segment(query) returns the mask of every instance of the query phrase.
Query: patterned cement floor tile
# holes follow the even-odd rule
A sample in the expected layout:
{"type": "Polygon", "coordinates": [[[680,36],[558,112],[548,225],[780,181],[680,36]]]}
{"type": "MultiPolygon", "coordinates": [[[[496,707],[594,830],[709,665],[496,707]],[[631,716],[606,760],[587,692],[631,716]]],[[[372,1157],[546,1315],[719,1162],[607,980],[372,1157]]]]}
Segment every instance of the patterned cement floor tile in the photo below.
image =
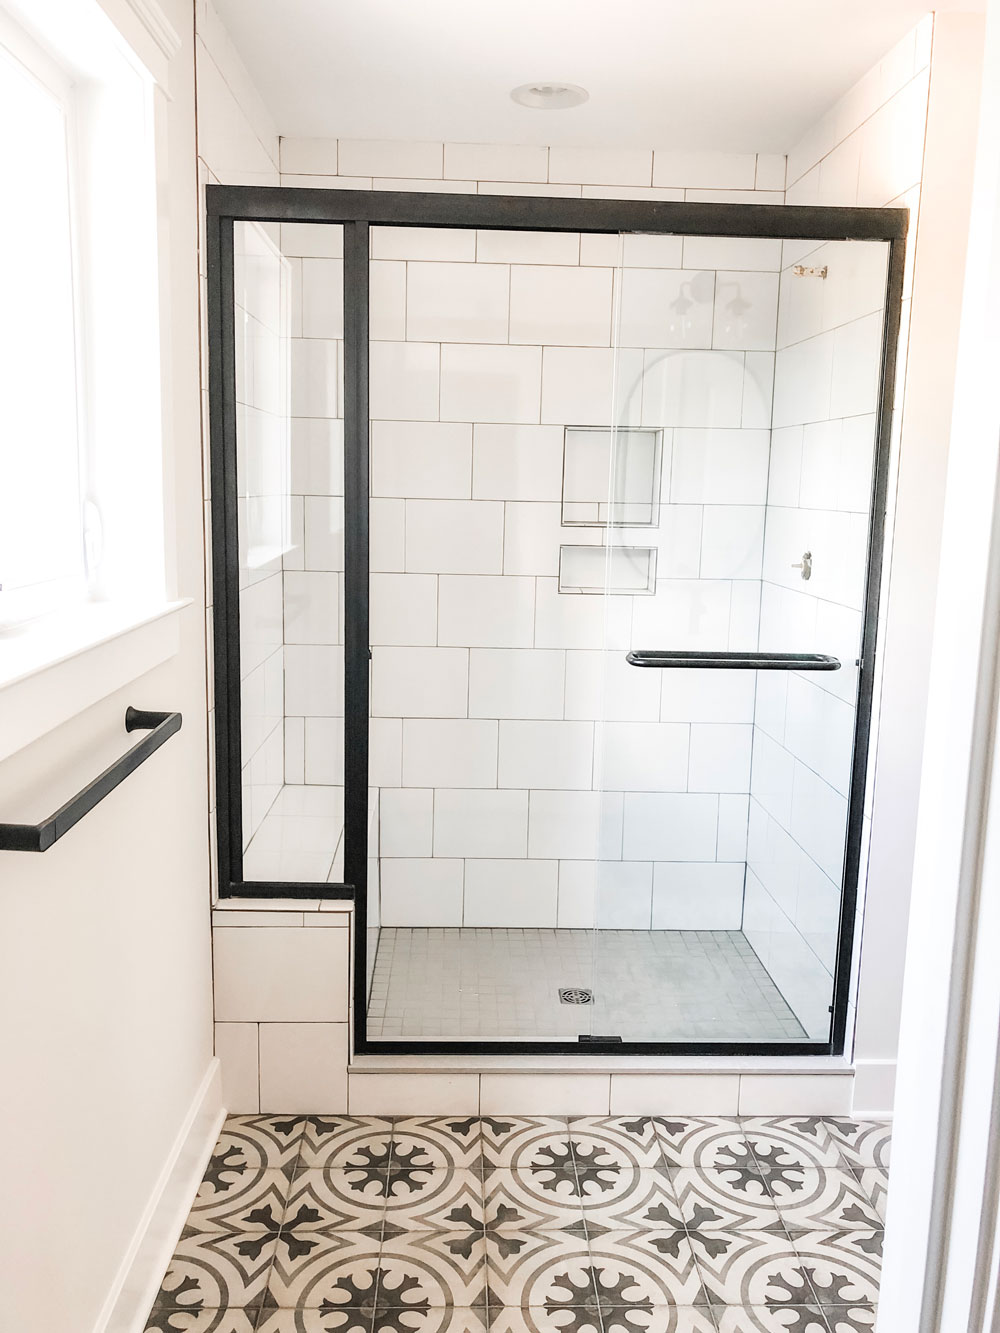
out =
{"type": "Polygon", "coordinates": [[[406,1117],[397,1119],[394,1124],[393,1151],[394,1157],[429,1166],[436,1170],[479,1169],[482,1161],[482,1131],[480,1119],[473,1117],[406,1117]]]}
{"type": "Polygon", "coordinates": [[[583,1211],[575,1174],[571,1165],[567,1172],[496,1169],[484,1176],[484,1216],[487,1227],[524,1230],[564,1230],[572,1226],[582,1229],[583,1211]]]}
{"type": "Polygon", "coordinates": [[[810,1285],[819,1304],[824,1306],[875,1305],[878,1299],[883,1233],[879,1231],[852,1230],[842,1231],[813,1231],[794,1234],[793,1240],[802,1270],[810,1285]]]}
{"type": "Polygon", "coordinates": [[[604,1307],[601,1312],[603,1333],[716,1333],[716,1326],[711,1311],[706,1307],[693,1307],[633,1305],[609,1308],[604,1307]]]}
{"type": "Polygon", "coordinates": [[[374,1316],[374,1309],[354,1310],[343,1307],[338,1307],[332,1310],[306,1309],[279,1309],[262,1312],[255,1333],[370,1333],[374,1316]]]}
{"type": "Polygon", "coordinates": [[[617,1170],[655,1169],[663,1166],[662,1149],[652,1118],[610,1117],[569,1117],[569,1136],[574,1159],[578,1164],[603,1166],[617,1170]]]}
{"type": "Polygon", "coordinates": [[[827,1117],[823,1123],[831,1139],[836,1145],[845,1164],[849,1166],[878,1166],[888,1169],[890,1163],[891,1129],[889,1122],[827,1117]]]}
{"type": "Polygon", "coordinates": [[[571,1160],[572,1154],[569,1148],[569,1130],[567,1117],[514,1117],[490,1116],[481,1118],[481,1147],[483,1162],[487,1166],[515,1169],[526,1169],[538,1166],[548,1166],[567,1157],[571,1160]]]}
{"type": "Polygon", "coordinates": [[[277,1247],[268,1282],[264,1308],[336,1309],[341,1308],[374,1312],[379,1276],[380,1239],[362,1233],[330,1232],[313,1234],[308,1251],[291,1254],[277,1247]]]}
{"type": "Polygon", "coordinates": [[[860,1305],[858,1306],[828,1306],[823,1308],[830,1333],[872,1333],[876,1326],[877,1316],[877,1307],[873,1305],[860,1305]]]}
{"type": "Polygon", "coordinates": [[[659,1246],[653,1241],[656,1233],[638,1232],[610,1232],[596,1239],[590,1239],[591,1264],[600,1307],[673,1305],[692,1306],[707,1304],[707,1299],[690,1242],[684,1234],[676,1233],[659,1246]]]}
{"type": "Polygon", "coordinates": [[[356,1232],[381,1228],[385,1214],[388,1189],[388,1173],[362,1171],[352,1168],[329,1168],[325,1170],[306,1170],[295,1177],[286,1202],[285,1216],[294,1216],[304,1206],[315,1214],[309,1221],[310,1229],[325,1231],[338,1230],[356,1232]]]}
{"type": "Polygon", "coordinates": [[[664,1162],[670,1167],[691,1168],[696,1166],[717,1167],[717,1155],[724,1148],[736,1145],[745,1147],[745,1137],[736,1117],[651,1117],[659,1139],[664,1162]]]}
{"type": "Polygon", "coordinates": [[[580,1177],[581,1205],[589,1236],[598,1229],[626,1231],[673,1224],[659,1220],[666,1215],[674,1219],[677,1214],[677,1201],[671,1178],[662,1170],[634,1170],[615,1172],[599,1170],[580,1177]]]}
{"type": "Polygon", "coordinates": [[[186,1233],[178,1243],[152,1307],[154,1313],[175,1309],[194,1311],[231,1308],[255,1310],[263,1299],[277,1245],[277,1234],[260,1232],[238,1235],[212,1232],[208,1233],[186,1233]]]}
{"type": "Polygon", "coordinates": [[[596,1307],[575,1309],[564,1305],[551,1307],[505,1308],[490,1309],[490,1333],[602,1333],[599,1312],[596,1307]]]}
{"type": "Polygon", "coordinates": [[[720,1307],[715,1310],[719,1333],[829,1333],[827,1322],[821,1308],[813,1304],[745,1307],[720,1307]]]}
{"type": "Polygon", "coordinates": [[[386,1227],[411,1231],[484,1229],[483,1182],[479,1173],[471,1170],[432,1170],[404,1174],[389,1172],[385,1219],[386,1227]]]}
{"type": "Polygon", "coordinates": [[[485,1309],[487,1304],[486,1242],[483,1236],[421,1233],[383,1241],[379,1259],[380,1277],[375,1308],[428,1308],[452,1306],[485,1309]]]}
{"type": "Polygon", "coordinates": [[[321,1117],[316,1116],[305,1118],[298,1168],[318,1169],[353,1166],[372,1169],[387,1169],[391,1163],[392,1123],[388,1118],[335,1116],[321,1117]]]}
{"type": "Polygon", "coordinates": [[[486,1266],[491,1305],[515,1308],[570,1306],[596,1311],[597,1303],[590,1267],[590,1251],[586,1237],[545,1231],[522,1232],[503,1232],[499,1244],[491,1240],[486,1242],[486,1266]]]}
{"type": "Polygon", "coordinates": [[[685,1226],[699,1230],[723,1230],[784,1231],[783,1225],[776,1207],[759,1175],[749,1169],[717,1171],[709,1169],[686,1168],[676,1171],[671,1182],[675,1192],[678,1210],[685,1226]]]}
{"type": "Polygon", "coordinates": [[[237,1173],[227,1173],[220,1184],[208,1175],[200,1186],[186,1224],[192,1231],[240,1233],[258,1230],[269,1230],[281,1219],[291,1186],[290,1168],[276,1169],[254,1166],[237,1173]]]}
{"type": "Polygon", "coordinates": [[[244,1157],[247,1165],[260,1165],[273,1168],[293,1166],[298,1158],[306,1125],[305,1118],[247,1114],[226,1117],[213,1157],[234,1147],[244,1157]]]}
{"type": "Polygon", "coordinates": [[[800,1258],[794,1242],[783,1233],[744,1231],[716,1232],[711,1246],[702,1245],[692,1238],[692,1248],[709,1302],[714,1305],[754,1306],[813,1303],[812,1292],[800,1269],[800,1258]]]}
{"type": "Polygon", "coordinates": [[[860,1167],[855,1170],[856,1176],[863,1191],[872,1204],[880,1220],[884,1223],[887,1198],[889,1175],[888,1171],[879,1167],[860,1167]]]}
{"type": "Polygon", "coordinates": [[[854,1174],[846,1171],[810,1169],[778,1178],[773,1177],[769,1182],[775,1204],[786,1228],[800,1230],[876,1229],[881,1226],[881,1217],[854,1174]]]}
{"type": "Polygon", "coordinates": [[[166,1310],[152,1313],[145,1327],[145,1333],[253,1333],[257,1317],[256,1312],[242,1309],[203,1309],[196,1310],[166,1310]]]}
{"type": "Polygon", "coordinates": [[[745,1117],[741,1119],[741,1127],[753,1151],[768,1159],[784,1164],[817,1167],[837,1167],[841,1161],[840,1151],[830,1136],[828,1125],[821,1119],[790,1116],[772,1117],[745,1117]],[[771,1148],[782,1148],[784,1153],[774,1153],[771,1148]]]}
{"type": "Polygon", "coordinates": [[[379,1333],[487,1333],[487,1311],[478,1309],[464,1309],[457,1307],[413,1307],[405,1309],[392,1306],[380,1307],[375,1312],[373,1327],[379,1333]]]}

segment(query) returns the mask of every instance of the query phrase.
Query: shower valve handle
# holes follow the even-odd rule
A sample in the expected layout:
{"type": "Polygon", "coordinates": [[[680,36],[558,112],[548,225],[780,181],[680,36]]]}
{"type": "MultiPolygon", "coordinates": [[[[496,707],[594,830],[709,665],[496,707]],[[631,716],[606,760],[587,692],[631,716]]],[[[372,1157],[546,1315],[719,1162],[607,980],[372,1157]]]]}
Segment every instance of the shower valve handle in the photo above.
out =
{"type": "Polygon", "coordinates": [[[812,553],[809,551],[804,552],[800,562],[792,564],[791,568],[801,571],[801,578],[804,580],[809,580],[812,572],[812,553]]]}

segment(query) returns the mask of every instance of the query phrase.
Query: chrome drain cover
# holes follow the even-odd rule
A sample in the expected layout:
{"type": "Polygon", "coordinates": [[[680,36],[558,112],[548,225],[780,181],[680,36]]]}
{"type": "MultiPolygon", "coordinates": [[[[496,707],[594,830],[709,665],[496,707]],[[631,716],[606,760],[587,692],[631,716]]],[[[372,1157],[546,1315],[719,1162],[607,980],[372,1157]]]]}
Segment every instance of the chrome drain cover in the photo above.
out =
{"type": "Polygon", "coordinates": [[[576,987],[566,987],[558,989],[560,1003],[579,1005],[595,1003],[593,992],[590,988],[576,987]]]}

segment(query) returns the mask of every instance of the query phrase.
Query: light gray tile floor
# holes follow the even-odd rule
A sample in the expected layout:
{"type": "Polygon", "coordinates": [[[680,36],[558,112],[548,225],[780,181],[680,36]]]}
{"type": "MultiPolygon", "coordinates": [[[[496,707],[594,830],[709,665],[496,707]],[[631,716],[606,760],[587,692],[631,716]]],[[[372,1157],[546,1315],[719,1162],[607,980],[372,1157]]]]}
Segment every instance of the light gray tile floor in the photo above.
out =
{"type": "Polygon", "coordinates": [[[477,928],[384,928],[380,931],[370,992],[369,1033],[374,1039],[575,1040],[582,1034],[618,1035],[627,1041],[776,1041],[805,1039],[806,1034],[741,931],[618,930],[477,928]],[[558,992],[561,987],[591,988],[595,1001],[587,1006],[561,1003],[558,992]]]}

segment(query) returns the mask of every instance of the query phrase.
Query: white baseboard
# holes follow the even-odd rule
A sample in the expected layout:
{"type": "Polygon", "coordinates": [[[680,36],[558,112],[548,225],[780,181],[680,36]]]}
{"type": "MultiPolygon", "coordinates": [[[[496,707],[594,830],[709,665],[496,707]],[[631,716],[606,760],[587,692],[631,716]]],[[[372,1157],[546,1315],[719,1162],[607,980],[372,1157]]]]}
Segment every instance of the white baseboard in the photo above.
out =
{"type": "Polygon", "coordinates": [[[895,1060],[870,1060],[858,1059],[856,1063],[853,1110],[860,1117],[870,1116],[882,1118],[892,1116],[897,1065],[895,1060]]]}
{"type": "Polygon", "coordinates": [[[219,1060],[212,1058],[141,1217],[92,1333],[139,1333],[144,1328],[151,1305],[188,1214],[225,1115],[219,1060]]]}

